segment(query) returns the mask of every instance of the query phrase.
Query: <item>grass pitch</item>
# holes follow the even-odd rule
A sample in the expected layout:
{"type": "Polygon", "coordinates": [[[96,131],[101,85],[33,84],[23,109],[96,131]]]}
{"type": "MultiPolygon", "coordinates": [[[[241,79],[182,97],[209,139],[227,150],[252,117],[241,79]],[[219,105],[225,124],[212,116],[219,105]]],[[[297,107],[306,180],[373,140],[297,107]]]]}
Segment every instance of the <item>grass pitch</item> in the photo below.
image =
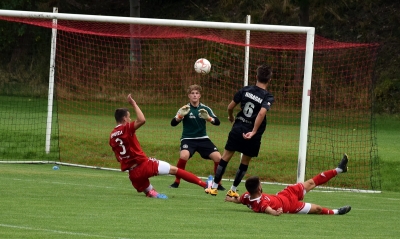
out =
{"type": "MultiPolygon", "coordinates": [[[[278,217],[254,213],[244,206],[225,202],[223,191],[216,197],[209,196],[198,186],[183,182],[178,190],[167,187],[174,179],[170,176],[153,177],[151,181],[157,190],[168,195],[168,200],[146,198],[142,193],[137,193],[132,187],[126,173],[65,166],[61,166],[59,170],[53,170],[50,164],[37,165],[25,164],[0,164],[0,238],[209,238],[367,238],[399,238],[400,232],[398,225],[400,206],[400,192],[385,192],[378,194],[369,194],[345,192],[311,192],[305,196],[305,201],[336,209],[347,204],[352,206],[351,212],[343,216],[299,215],[285,214],[278,217]]],[[[264,185],[264,192],[275,193],[284,186],[264,185]]],[[[239,186],[240,192],[244,191],[243,183],[239,186]]],[[[228,188],[232,182],[223,181],[228,188]]]]}

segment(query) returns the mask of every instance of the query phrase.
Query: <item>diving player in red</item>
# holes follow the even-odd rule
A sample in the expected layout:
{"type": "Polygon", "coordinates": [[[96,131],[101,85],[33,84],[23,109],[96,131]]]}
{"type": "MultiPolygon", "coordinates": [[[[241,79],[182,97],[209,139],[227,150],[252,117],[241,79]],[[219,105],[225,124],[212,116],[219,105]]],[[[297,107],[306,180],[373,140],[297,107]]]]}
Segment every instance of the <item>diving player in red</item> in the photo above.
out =
{"type": "Polygon", "coordinates": [[[323,172],[310,179],[305,182],[288,186],[283,190],[274,195],[263,193],[261,184],[259,179],[257,176],[253,176],[247,179],[245,184],[247,192],[240,197],[232,197],[226,196],[225,201],[232,202],[245,205],[256,213],[265,213],[277,216],[281,215],[282,213],[303,214],[318,214],[341,215],[348,213],[351,209],[351,206],[345,206],[338,209],[329,209],[315,204],[303,202],[304,195],[317,186],[325,183],[338,174],[347,172],[348,157],[345,153],[337,168],[323,172]]]}
{"type": "Polygon", "coordinates": [[[171,165],[167,162],[148,157],[146,155],[142,150],[135,133],[137,129],[144,125],[146,120],[144,114],[129,93],[127,99],[135,111],[136,115],[136,120],[131,123],[130,113],[127,108],[118,108],[115,112],[115,117],[117,125],[110,134],[109,144],[112,148],[121,167],[121,171],[129,170],[129,178],[134,188],[139,192],[144,192],[147,197],[168,199],[168,197],[155,191],[149,180],[150,177],[169,174],[177,176],[191,183],[196,184],[203,188],[206,187],[206,183],[192,173],[183,170],[171,165]]]}

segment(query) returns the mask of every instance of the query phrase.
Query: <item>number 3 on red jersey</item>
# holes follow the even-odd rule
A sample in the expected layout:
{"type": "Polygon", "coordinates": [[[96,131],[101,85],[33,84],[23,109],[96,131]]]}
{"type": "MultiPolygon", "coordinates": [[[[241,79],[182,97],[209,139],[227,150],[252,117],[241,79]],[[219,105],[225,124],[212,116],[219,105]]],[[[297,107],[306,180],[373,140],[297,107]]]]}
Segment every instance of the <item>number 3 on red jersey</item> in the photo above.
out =
{"type": "Polygon", "coordinates": [[[126,154],[126,149],[124,145],[122,140],[120,138],[116,138],[115,141],[115,142],[119,143],[119,145],[122,149],[121,153],[120,151],[119,154],[122,155],[126,154]]]}

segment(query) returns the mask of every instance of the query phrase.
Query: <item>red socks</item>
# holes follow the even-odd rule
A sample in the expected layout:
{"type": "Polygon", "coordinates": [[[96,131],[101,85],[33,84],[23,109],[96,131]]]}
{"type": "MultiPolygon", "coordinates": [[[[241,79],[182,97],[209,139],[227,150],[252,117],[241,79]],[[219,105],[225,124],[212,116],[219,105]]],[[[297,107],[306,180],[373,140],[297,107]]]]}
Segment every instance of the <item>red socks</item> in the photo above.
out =
{"type": "MultiPolygon", "coordinates": [[[[316,186],[321,185],[327,182],[331,179],[337,175],[337,172],[334,168],[333,170],[329,170],[321,173],[312,178],[314,179],[313,180],[316,185],[316,186]]],[[[330,209],[326,208],[322,208],[322,210],[320,214],[334,214],[334,211],[330,209]]]]}
{"type": "MultiPolygon", "coordinates": [[[[187,160],[179,159],[177,165],[177,166],[179,169],[183,169],[184,170],[186,166],[187,160]]],[[[179,184],[180,182],[180,176],[179,178],[176,174],[176,177],[175,182],[179,184]]]]}
{"type": "Polygon", "coordinates": [[[178,170],[176,174],[176,178],[177,177],[181,178],[188,182],[199,185],[200,186],[204,188],[207,186],[206,182],[204,182],[199,178],[195,175],[191,173],[184,170],[178,168],[178,170]]]}
{"type": "Polygon", "coordinates": [[[334,168],[333,170],[329,170],[321,173],[313,178],[314,183],[315,181],[316,186],[321,185],[329,181],[329,180],[337,175],[337,172],[334,168]]]}
{"type": "Polygon", "coordinates": [[[321,214],[334,214],[333,210],[325,208],[322,208],[321,214]]]}

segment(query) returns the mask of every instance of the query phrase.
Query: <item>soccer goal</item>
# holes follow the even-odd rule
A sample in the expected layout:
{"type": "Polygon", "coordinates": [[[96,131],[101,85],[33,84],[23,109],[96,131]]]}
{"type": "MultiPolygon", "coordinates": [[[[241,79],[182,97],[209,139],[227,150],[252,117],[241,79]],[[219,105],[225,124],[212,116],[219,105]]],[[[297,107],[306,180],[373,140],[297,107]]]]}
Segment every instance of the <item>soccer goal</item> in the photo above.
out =
{"type": "MultiPolygon", "coordinates": [[[[322,171],[336,167],[344,152],[348,154],[350,172],[344,176],[339,176],[325,185],[327,190],[349,190],[375,192],[380,190],[380,179],[373,111],[373,75],[378,45],[333,41],[314,34],[315,28],[289,26],[154,19],[0,10],[0,19],[8,24],[22,24],[34,28],[48,28],[54,34],[49,49],[53,52],[50,67],[50,86],[47,91],[33,98],[30,91],[16,89],[2,92],[0,161],[5,162],[57,162],[66,164],[115,169],[119,167],[108,144],[109,134],[115,125],[113,114],[116,107],[128,107],[126,96],[131,93],[142,109],[147,119],[146,125],[137,132],[139,140],[147,155],[176,164],[179,157],[181,126],[171,127],[170,122],[180,107],[188,102],[186,90],[190,84],[200,84],[203,88],[201,102],[211,107],[222,122],[220,126],[207,125],[208,134],[222,153],[231,125],[227,119],[226,109],[235,92],[246,84],[254,84],[256,66],[266,63],[274,69],[273,79],[268,89],[275,97],[276,101],[267,115],[268,125],[263,137],[259,156],[253,159],[247,175],[258,175],[265,182],[288,184],[305,180],[322,171]],[[192,67],[197,58],[207,58],[212,64],[211,72],[206,75],[197,74],[192,67]],[[23,117],[13,118],[23,111],[23,117]]],[[[206,176],[213,173],[213,163],[201,159],[197,153],[187,165],[186,169],[200,176],[206,176]]],[[[224,177],[233,179],[240,158],[237,154],[238,161],[231,160],[224,177]]],[[[2,82],[9,90],[13,87],[2,82]]]]}

